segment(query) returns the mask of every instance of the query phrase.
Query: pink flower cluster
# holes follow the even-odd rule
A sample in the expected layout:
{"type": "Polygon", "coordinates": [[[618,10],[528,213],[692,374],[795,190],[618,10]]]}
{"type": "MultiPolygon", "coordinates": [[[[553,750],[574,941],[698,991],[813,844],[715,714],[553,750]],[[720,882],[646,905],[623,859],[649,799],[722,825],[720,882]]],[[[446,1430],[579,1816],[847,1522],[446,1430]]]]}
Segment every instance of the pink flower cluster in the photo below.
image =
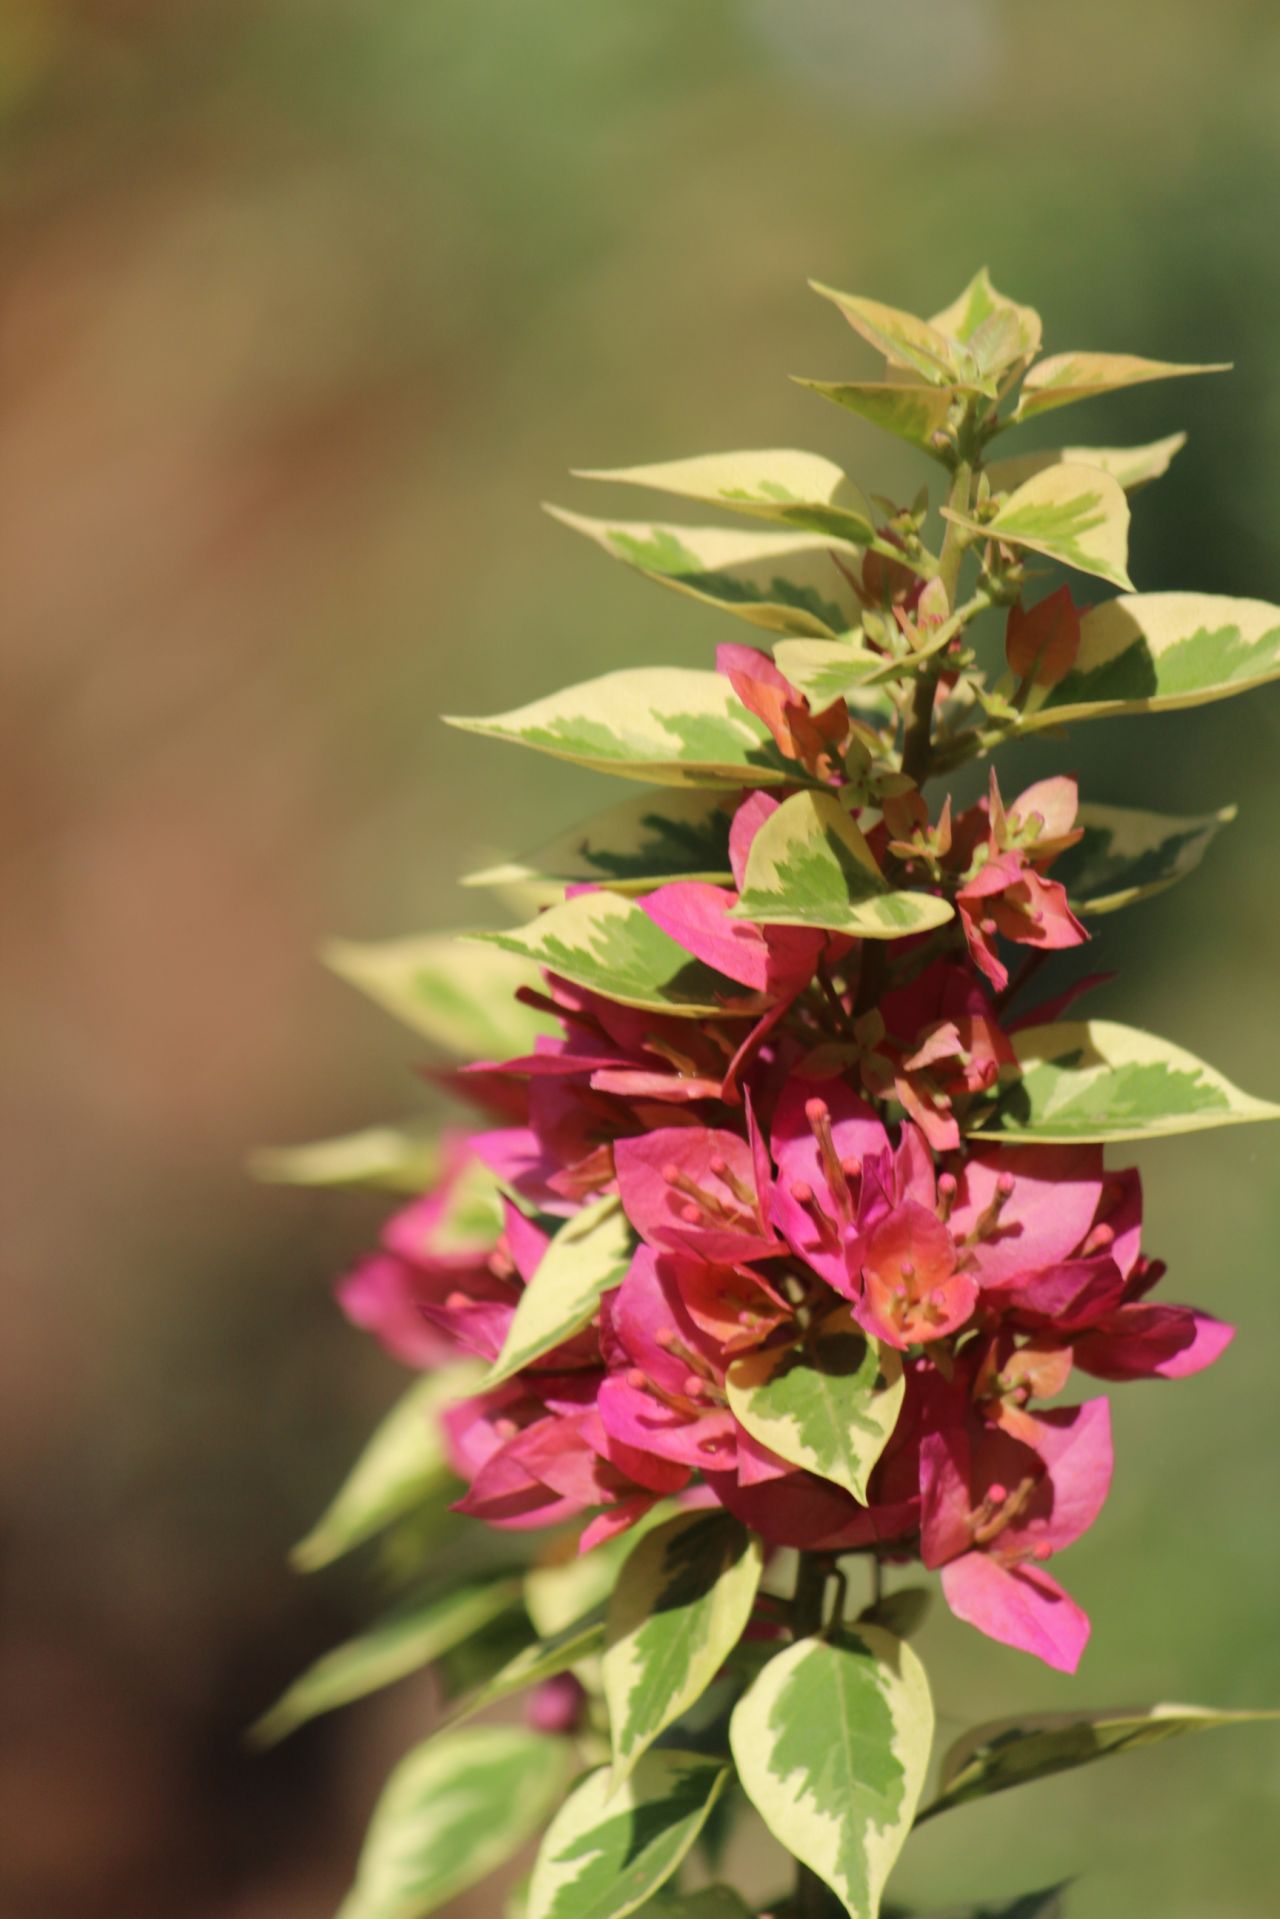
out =
{"type": "MultiPolygon", "coordinates": [[[[1048,779],[1005,807],[993,777],[986,801],[932,825],[920,793],[903,782],[857,814],[877,857],[898,882],[945,892],[958,916],[947,929],[880,945],[804,928],[756,925],[731,916],[753,837],[780,802],[775,792],[743,795],[728,843],[733,886],[674,881],[639,901],[653,922],[727,981],[723,1017],[699,1021],[635,1010],[551,976],[540,1000],[561,1028],[526,1057],[478,1069],[472,1088],[508,1122],[456,1144],[441,1190],[391,1219],[380,1248],[340,1289],[345,1310],[411,1366],[431,1366],[458,1349],[494,1361],[556,1225],[587,1202],[615,1192],[635,1239],[629,1269],[588,1326],[506,1383],[454,1408],[447,1419],[455,1467],[469,1485],[460,1509],[500,1527],[539,1527],[585,1516],[584,1549],[624,1530],[662,1498],[721,1504],[771,1544],[828,1552],[864,1550],[937,1569],[951,1610],[993,1637],[1074,1671],[1089,1623],[1048,1567],[1098,1516],[1113,1471],[1108,1399],[1053,1405],[1076,1373],[1107,1381],[1185,1376],[1213,1362],[1232,1330],[1194,1309],[1151,1300],[1164,1268],[1142,1254],[1139,1175],[1105,1169],[1099,1146],[1005,1145],[965,1138],[964,1116],[1012,1060],[1004,1004],[1007,945],[1056,950],[1086,937],[1048,866],[1074,838],[1075,782],[1048,779]],[[752,1438],[730,1409],[725,1375],[742,1354],[801,1341],[843,1307],[864,1334],[903,1354],[906,1397],[863,1506],[837,1484],[797,1468],[752,1438]],[[458,1237],[451,1200],[478,1160],[505,1188],[505,1225],[496,1239],[458,1237]]],[[[817,715],[761,653],[729,647],[720,666],[798,767],[833,784],[858,724],[842,701],[817,715]]]]}

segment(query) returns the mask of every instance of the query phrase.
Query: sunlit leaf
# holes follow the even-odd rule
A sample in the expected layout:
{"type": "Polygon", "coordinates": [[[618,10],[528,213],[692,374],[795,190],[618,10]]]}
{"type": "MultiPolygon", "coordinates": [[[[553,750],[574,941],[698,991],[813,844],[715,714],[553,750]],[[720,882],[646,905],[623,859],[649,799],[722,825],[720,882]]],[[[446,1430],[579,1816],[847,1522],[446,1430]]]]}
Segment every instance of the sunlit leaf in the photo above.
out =
{"type": "Polygon", "coordinates": [[[451,1711],[445,1723],[451,1726],[461,1723],[483,1710],[595,1657],[603,1647],[605,1627],[598,1607],[595,1612],[570,1624],[552,1636],[525,1647],[451,1711]]]}
{"type": "Polygon", "coordinates": [[[705,603],[720,607],[760,628],[784,634],[823,635],[842,632],[857,623],[859,603],[846,574],[861,561],[860,549],[820,534],[763,532],[590,518],[552,507],[547,509],[559,522],[587,536],[609,553],[649,578],[705,603]],[[846,572],[836,562],[842,554],[846,572]]]}
{"type": "Polygon", "coordinates": [[[590,1323],[605,1292],[621,1283],[629,1264],[635,1241],[616,1194],[607,1195],[581,1208],[559,1228],[522,1293],[501,1352],[484,1380],[484,1390],[492,1389],[554,1349],[590,1323]]]}
{"type": "Polygon", "coordinates": [[[1025,377],[1013,420],[1020,421],[1068,404],[1147,382],[1198,374],[1230,371],[1230,363],[1197,364],[1169,363],[1123,354],[1076,352],[1053,355],[1035,364],[1025,377]]]}
{"type": "Polygon", "coordinates": [[[735,1709],[730,1727],[731,1745],[743,1787],[775,1838],[838,1895],[851,1919],[877,1919],[883,1887],[911,1828],[927,1768],[933,1732],[933,1711],[924,1670],[911,1648],[876,1627],[847,1630],[828,1640],[803,1638],[766,1664],[735,1709]]]}
{"type": "Polygon", "coordinates": [[[1035,309],[1012,300],[993,285],[987,269],[983,266],[952,304],[930,317],[930,326],[967,346],[983,372],[1001,371],[1013,362],[1026,359],[1039,350],[1043,331],[1041,317],[1035,309]]]}
{"type": "Polygon", "coordinates": [[[1020,1074],[993,1105],[971,1118],[966,1130],[987,1136],[998,1135],[1008,1143],[1106,1141],[1149,1138],[1280,1117],[1280,1106],[1248,1096],[1192,1054],[1146,1032],[1110,1021],[1050,1024],[1024,1029],[1012,1036],[1020,1074]]]}
{"type": "Polygon", "coordinates": [[[445,1734],[416,1747],[394,1770],[376,1807],[361,1854],[354,1885],[341,1907],[337,1919],[420,1919],[494,1871],[532,1835],[560,1796],[569,1758],[564,1743],[516,1728],[483,1728],[445,1734]]]}
{"type": "Polygon", "coordinates": [[[846,294],[811,281],[812,289],[835,304],[852,327],[894,366],[915,373],[934,386],[961,384],[995,395],[995,382],[981,377],[971,356],[960,343],[917,316],[864,297],[846,294]]]}
{"type": "Polygon", "coordinates": [[[943,435],[958,391],[955,387],[889,382],[838,382],[793,376],[794,383],[814,392],[938,459],[943,456],[943,435]]]}
{"type": "Polygon", "coordinates": [[[438,1128],[418,1121],[398,1125],[373,1126],[345,1136],[288,1147],[259,1148],[249,1156],[249,1170],[255,1178],[267,1183],[308,1187],[367,1186],[394,1192],[420,1193],[433,1183],[439,1172],[438,1128]]]}
{"type": "Polygon", "coordinates": [[[577,985],[596,991],[621,1004],[686,1017],[700,1017],[723,1012],[727,1004],[748,1011],[759,1003],[737,985],[691,957],[631,901],[613,893],[580,894],[543,913],[521,929],[481,936],[577,985]]]}
{"type": "Polygon", "coordinates": [[[336,973],[406,1025],[457,1056],[470,1060],[505,1059],[531,1050],[536,1036],[556,1030],[547,1016],[524,1006],[513,997],[519,986],[538,983],[535,969],[506,954],[492,950],[480,952],[451,933],[374,942],[330,941],[323,950],[323,961],[336,973]]]}
{"type": "Polygon", "coordinates": [[[689,1851],[730,1776],[722,1762],[693,1753],[663,1749],[649,1752],[617,1790],[608,1767],[591,1774],[570,1796],[546,1834],[530,1881],[528,1919],[622,1919],[639,1908],[672,1877],[689,1851]]]}
{"type": "Polygon", "coordinates": [[[862,546],[874,539],[875,529],[871,508],[858,487],[833,463],[820,456],[792,449],[742,450],[622,469],[578,471],[576,477],[638,486],[701,502],[713,503],[744,514],[862,546]]]}
{"type": "Polygon", "coordinates": [[[640,893],[675,878],[726,881],[730,878],[729,831],[740,793],[712,788],[663,788],[642,791],[516,860],[468,876],[462,884],[474,886],[501,886],[542,880],[561,886],[592,881],[624,893],[640,893]]]}
{"type": "Polygon", "coordinates": [[[764,724],[741,704],[727,678],[714,672],[677,668],[643,668],[613,672],[506,713],[484,718],[450,718],[447,723],[473,733],[529,746],[558,758],[632,779],[677,786],[740,787],[794,781],[800,769],[782,760],[764,724]]]}
{"type": "Polygon", "coordinates": [[[867,1500],[867,1481],[895,1427],[906,1387],[900,1354],[865,1336],[847,1309],[841,1308],[802,1336],[783,1346],[770,1345],[734,1359],[726,1379],[729,1407],[751,1436],[789,1462],[842,1486],[864,1505],[867,1500]]]}
{"type": "Polygon", "coordinates": [[[1100,469],[1066,464],[1049,465],[1015,490],[999,507],[993,518],[979,523],[968,516],[943,511],[947,517],[979,537],[1030,550],[1123,587],[1131,586],[1127,571],[1129,509],[1122,486],[1100,469]]]}
{"type": "Polygon", "coordinates": [[[632,1550],[621,1572],[609,1608],[603,1674],[611,1726],[615,1776],[622,1779],[656,1738],[700,1697],[742,1635],[749,1620],[763,1565],[762,1543],[728,1513],[682,1514],[647,1534],[632,1550]]]}
{"type": "Polygon", "coordinates": [[[949,903],[928,892],[889,889],[861,832],[833,794],[800,793],[787,800],[765,821],[752,842],[735,916],[766,925],[799,925],[873,939],[896,939],[945,923],[954,913],[949,903]]]}
{"type": "Polygon", "coordinates": [[[1064,464],[1101,468],[1127,492],[1135,491],[1164,475],[1188,438],[1184,432],[1178,432],[1149,444],[1129,447],[1071,446],[1017,456],[991,463],[986,469],[993,492],[1013,491],[1028,480],[1051,467],[1064,464]]]}
{"type": "Polygon", "coordinates": [[[1233,805],[1206,816],[1176,817],[1119,807],[1088,805],[1080,807],[1076,822],[1084,837],[1055,860],[1052,876],[1066,887],[1077,912],[1092,915],[1106,913],[1159,893],[1194,872],[1217,832],[1237,816],[1233,805]]]}

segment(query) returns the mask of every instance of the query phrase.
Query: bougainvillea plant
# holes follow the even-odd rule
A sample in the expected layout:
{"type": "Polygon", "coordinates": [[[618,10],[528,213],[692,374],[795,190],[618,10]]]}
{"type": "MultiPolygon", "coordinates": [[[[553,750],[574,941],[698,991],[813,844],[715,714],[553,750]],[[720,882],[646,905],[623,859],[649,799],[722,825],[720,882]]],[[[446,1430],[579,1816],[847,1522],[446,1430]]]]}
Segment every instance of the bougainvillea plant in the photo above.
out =
{"type": "MultiPolygon", "coordinates": [[[[791,450],[739,452],[588,476],[742,516],[738,526],[558,517],[648,579],[727,612],[752,632],[703,666],[620,670],[463,728],[641,784],[595,817],[516,861],[473,876],[525,912],[515,930],[334,949],[337,970],[459,1056],[440,1076],[485,1120],[445,1138],[425,1197],[427,1150],[416,1130],[383,1129],[272,1160],[286,1178],[370,1180],[415,1192],[338,1294],[346,1314],[419,1375],[298,1555],[315,1566],[378,1536],[399,1603],[377,1625],[303,1675],[261,1724],[266,1738],[430,1662],[442,1662],[445,1724],[397,1768],[377,1809],[343,1919],[417,1919],[501,1864],[551,1819],[510,1911],[535,1919],[839,1914],[871,1919],[912,1824],[975,1798],[1136,1745],[1253,1715],[1165,1706],[978,1727],[934,1765],[931,1690],[911,1640],[933,1590],[969,1628],[1065,1673],[1077,1669],[1091,1624],[1060,1575],[1060,1555],[1098,1519],[1113,1475],[1107,1384],[1184,1379],[1221,1358],[1232,1328],[1165,1293],[1163,1263],[1143,1249],[1142,1190],[1124,1143],[1278,1115],[1171,1041],[1079,1012],[1097,976],[1050,981],[1052,956],[1087,943],[1092,921],[1186,877],[1231,813],[1178,819],[1086,800],[1063,771],[1014,791],[992,763],[1004,741],[1220,699],[1280,675],[1280,609],[1190,592],[1132,593],[1127,571],[1128,493],[1163,474],[1183,441],[992,455],[1010,428],[1120,388],[1215,370],[1100,352],[1041,354],[1041,321],[982,274],[931,320],[819,288],[884,363],[869,379],[802,384],[911,444],[944,479],[936,539],[924,490],[906,507],[864,493],[827,459],[791,450]],[[793,1883],[772,1897],[720,1883],[728,1831],[759,1819],[795,1860],[793,1883]],[[523,1691],[524,1722],[462,1723],[523,1691]]],[[[1016,1911],[1047,1914],[1057,1895],[1030,1895],[1016,1911]]]]}

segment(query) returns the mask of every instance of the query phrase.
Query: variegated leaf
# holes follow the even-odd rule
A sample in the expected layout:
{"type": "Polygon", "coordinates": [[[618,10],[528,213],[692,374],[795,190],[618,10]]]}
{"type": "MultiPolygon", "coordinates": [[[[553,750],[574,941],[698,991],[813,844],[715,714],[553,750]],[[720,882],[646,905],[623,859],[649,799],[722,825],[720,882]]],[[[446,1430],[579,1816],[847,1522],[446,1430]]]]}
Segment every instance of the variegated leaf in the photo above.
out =
{"type": "Polygon", "coordinates": [[[965,345],[984,372],[999,372],[1016,361],[1027,359],[1039,350],[1043,332],[1041,316],[1033,308],[1017,303],[998,291],[983,266],[952,304],[932,316],[930,326],[965,345]]]}
{"type": "Polygon", "coordinates": [[[986,469],[993,493],[1011,492],[1048,468],[1065,464],[1099,468],[1110,475],[1127,493],[1135,491],[1164,475],[1188,439],[1183,431],[1148,444],[1130,447],[1106,447],[1072,446],[1016,456],[993,463],[986,469]]]}
{"type": "Polygon", "coordinates": [[[476,1391],[484,1369],[469,1360],[417,1380],[379,1425],[323,1516],[291,1553],[291,1561],[300,1571],[313,1571],[327,1565],[380,1532],[447,1480],[447,1462],[439,1416],[446,1406],[476,1391]]]}
{"type": "Polygon", "coordinates": [[[468,876],[463,885],[492,886],[547,882],[557,887],[593,881],[625,894],[644,892],[674,878],[726,882],[730,879],[729,830],[741,793],[713,788],[665,788],[645,791],[610,808],[521,858],[468,876]]]}
{"type": "Polygon", "coordinates": [[[901,1354],[868,1338],[843,1307],[801,1337],[785,1345],[765,1347],[737,1357],[729,1368],[726,1384],[730,1409],[752,1437],[787,1461],[840,1485],[865,1505],[868,1479],[894,1430],[906,1388],[901,1354]]]}
{"type": "Polygon", "coordinates": [[[660,1501],[626,1533],[612,1537],[585,1554],[579,1551],[576,1538],[562,1536],[526,1574],[524,1584],[525,1605],[536,1631],[545,1638],[555,1635],[604,1604],[613,1590],[621,1565],[640,1537],[664,1522],[677,1510],[670,1501],[660,1501]]]}
{"type": "Polygon", "coordinates": [[[556,1030],[548,1016],[523,1006],[514,996],[518,987],[538,983],[535,969],[497,950],[478,953],[452,933],[372,942],[330,941],[321,954],[330,969],[419,1034],[461,1058],[472,1060],[504,1059],[530,1051],[537,1036],[556,1030]]]}
{"type": "Polygon", "coordinates": [[[843,555],[846,570],[860,565],[860,549],[819,534],[755,532],[732,529],[595,519],[550,506],[547,510],[563,524],[586,535],[610,554],[657,582],[732,613],[758,627],[785,634],[824,635],[843,632],[858,622],[859,601],[832,552],[843,555]]]}
{"type": "Polygon", "coordinates": [[[543,1841],[530,1881],[528,1919],[621,1919],[642,1907],[680,1867],[730,1777],[726,1765],[700,1754],[664,1749],[648,1753],[616,1792],[608,1767],[591,1774],[577,1787],[554,1820],[543,1841]]]}
{"type": "Polygon", "coordinates": [[[275,1744],[304,1723],[392,1684],[452,1651],[518,1602],[519,1586],[513,1581],[495,1581],[486,1585],[462,1587],[427,1600],[403,1605],[354,1638],[323,1655],[294,1681],[280,1698],[253,1726],[250,1736],[256,1745],[275,1744]]]}
{"type": "Polygon", "coordinates": [[[1236,808],[1230,805],[1208,816],[1174,817],[1129,808],[1087,805],[1080,807],[1076,823],[1084,837],[1055,860],[1052,876],[1066,887],[1078,912],[1091,915],[1107,913],[1159,893],[1195,871],[1216,833],[1236,817],[1236,808]]]}
{"type": "Polygon", "coordinates": [[[910,1830],[927,1770],[933,1730],[933,1710],[924,1670],[911,1648],[877,1627],[846,1630],[829,1640],[803,1638],[768,1663],[736,1706],[729,1739],[743,1787],[776,1839],[838,1895],[851,1919],[877,1919],[884,1885],[910,1830]]]}
{"type": "Polygon", "coordinates": [[[922,1820],[947,1809],[1104,1758],[1191,1734],[1223,1727],[1280,1719],[1280,1711],[1218,1710],[1172,1704],[1160,1704],[1148,1708],[1076,1713],[1047,1713],[985,1723],[962,1736],[946,1754],[940,1770],[938,1795],[920,1816],[922,1820]]]}
{"type": "Polygon", "coordinates": [[[885,656],[858,645],[852,636],[840,640],[797,639],[778,641],[773,649],[775,663],[791,684],[804,694],[816,709],[842,697],[853,700],[872,677],[880,674],[886,665],[885,656]]]}
{"type": "Polygon", "coordinates": [[[714,505],[862,547],[876,536],[871,507],[857,486],[835,464],[821,456],[789,448],[737,451],[622,469],[577,471],[576,477],[639,486],[714,505]]]}
{"type": "Polygon", "coordinates": [[[421,1193],[434,1183],[439,1171],[438,1127],[412,1121],[399,1125],[374,1126],[340,1137],[289,1147],[257,1148],[249,1157],[249,1170],[255,1178],[267,1183],[307,1187],[364,1186],[401,1193],[421,1193]]]}
{"type": "Polygon", "coordinates": [[[980,538],[995,539],[1003,544],[1030,550],[1125,588],[1131,585],[1127,571],[1129,509],[1122,486],[1100,469],[1066,464],[1049,465],[1015,490],[999,507],[994,517],[981,523],[943,508],[944,515],[980,538]]]}
{"type": "Polygon", "coordinates": [[[607,1195],[581,1208],[557,1231],[520,1297],[501,1353],[484,1379],[484,1390],[490,1390],[554,1349],[590,1323],[605,1292],[622,1283],[633,1252],[634,1239],[616,1194],[607,1195]]]}
{"type": "Polygon", "coordinates": [[[814,392],[936,458],[942,458],[945,445],[944,432],[958,391],[956,387],[900,382],[836,382],[793,376],[794,383],[814,392]]]}
{"type": "Polygon", "coordinates": [[[963,345],[918,316],[863,297],[845,294],[811,280],[812,289],[835,304],[853,328],[885,357],[890,365],[913,372],[934,386],[964,385],[995,396],[995,381],[981,377],[974,361],[963,345]]]}
{"type": "Polygon", "coordinates": [[[891,890],[880,873],[865,839],[836,796],[826,793],[800,793],[786,801],[765,821],[752,842],[735,916],[766,925],[801,925],[871,939],[895,939],[943,924],[953,916],[951,904],[936,896],[915,890],[891,890]]]}
{"type": "Polygon", "coordinates": [[[1056,408],[1135,385],[1170,378],[1231,370],[1230,363],[1192,364],[1163,362],[1131,355],[1088,352],[1070,352],[1051,356],[1035,364],[1025,377],[1013,421],[1022,421],[1056,408]]]}
{"type": "Polygon", "coordinates": [[[763,1546],[740,1522],[725,1512],[681,1514],[647,1535],[630,1551],[609,1605],[603,1676],[611,1728],[615,1779],[623,1779],[656,1738],[700,1698],[743,1633],[749,1621],[763,1565],[763,1546]]]}
{"type": "Polygon", "coordinates": [[[585,1619],[576,1620],[551,1637],[525,1647],[451,1711],[444,1722],[447,1727],[457,1725],[485,1709],[595,1657],[604,1645],[604,1623],[598,1609],[585,1619]]]}
{"type": "Polygon", "coordinates": [[[376,1807],[359,1861],[355,1882],[337,1919],[421,1919],[496,1869],[529,1838],[559,1798],[568,1762],[564,1743],[518,1728],[494,1728],[464,1730],[437,1737],[411,1751],[392,1773],[376,1807]]]}
{"type": "Polygon", "coordinates": [[[1141,1030],[1111,1022],[1060,1023],[1023,1029],[1012,1037],[1020,1074],[992,1107],[981,1111],[967,1130],[985,1136],[998,1136],[1008,1143],[1113,1141],[1154,1137],[1280,1117],[1280,1106],[1248,1096],[1192,1054],[1141,1030]]]}
{"type": "Polygon", "coordinates": [[[1034,689],[1021,724],[1024,729],[1133,712],[1168,710],[1216,701],[1280,677],[1280,609],[1264,602],[1190,593],[1174,592],[1118,597],[1094,608],[1082,619],[1080,647],[1073,670],[1050,689],[1034,689]]]}
{"type": "Polygon", "coordinates": [[[621,1004],[682,1017],[702,1017],[730,1010],[759,1010],[759,999],[690,956],[633,902],[609,891],[578,895],[546,911],[524,927],[508,932],[477,936],[527,958],[572,983],[597,992],[621,1004]]]}
{"type": "Polygon", "coordinates": [[[506,713],[484,718],[448,718],[447,723],[467,731],[528,746],[599,771],[664,785],[709,787],[768,785],[796,780],[800,769],[781,759],[763,723],[741,704],[727,678],[714,672],[677,668],[645,668],[613,672],[506,713]]]}

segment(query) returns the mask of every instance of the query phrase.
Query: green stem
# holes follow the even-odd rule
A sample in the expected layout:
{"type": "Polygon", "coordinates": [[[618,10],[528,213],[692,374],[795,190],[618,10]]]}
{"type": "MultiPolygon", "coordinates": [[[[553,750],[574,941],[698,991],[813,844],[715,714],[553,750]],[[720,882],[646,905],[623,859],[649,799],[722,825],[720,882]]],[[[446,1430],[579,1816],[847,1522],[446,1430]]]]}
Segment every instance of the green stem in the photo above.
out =
{"type": "MultiPolygon", "coordinates": [[[[902,771],[919,786],[923,786],[932,771],[932,723],[937,684],[941,666],[921,672],[917,681],[903,742],[902,771]]],[[[949,612],[955,613],[957,590],[967,535],[952,519],[948,519],[937,573],[946,593],[949,612]]],[[[963,459],[955,467],[946,504],[952,513],[967,514],[970,506],[974,469],[971,459],[963,459]]]]}

